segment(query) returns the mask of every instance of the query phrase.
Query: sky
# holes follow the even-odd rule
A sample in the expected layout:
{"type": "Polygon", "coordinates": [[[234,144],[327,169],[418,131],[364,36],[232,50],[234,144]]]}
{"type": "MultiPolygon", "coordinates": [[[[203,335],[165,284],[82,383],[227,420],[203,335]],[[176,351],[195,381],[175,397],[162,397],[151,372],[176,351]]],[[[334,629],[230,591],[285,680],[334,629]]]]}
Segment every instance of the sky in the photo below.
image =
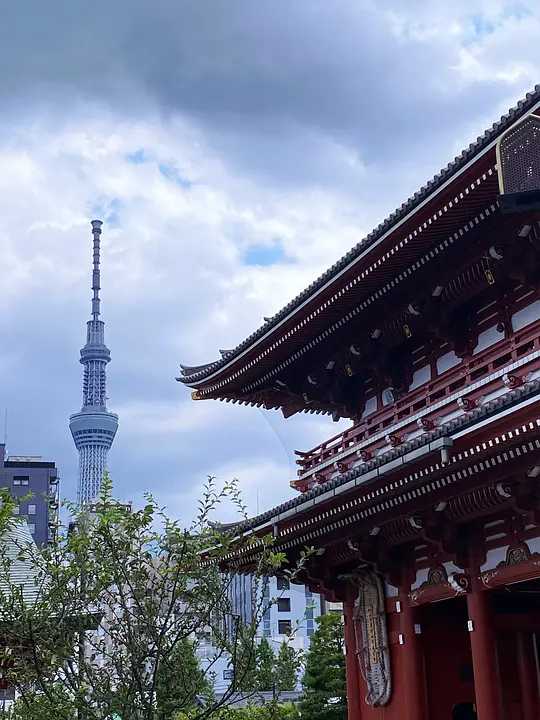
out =
{"type": "Polygon", "coordinates": [[[322,417],[296,416],[285,421],[280,414],[211,401],[191,402],[189,390],[175,381],[180,363],[197,364],[216,360],[219,350],[232,348],[277,311],[444,166],[540,80],[540,7],[538,2],[377,0],[137,0],[48,2],[25,0],[3,6],[0,28],[0,277],[0,410],[8,410],[8,449],[11,454],[39,454],[55,460],[60,470],[62,497],[76,498],[77,460],[67,421],[81,406],[81,370],[78,359],[90,313],[91,218],[102,218],[102,308],[112,360],[108,370],[108,407],[119,414],[120,427],[108,460],[117,498],[139,504],[148,490],[180,521],[189,523],[206,477],[238,478],[250,513],[261,512],[293,495],[288,483],[295,475],[294,449],[308,449],[344,428],[322,417]]]}

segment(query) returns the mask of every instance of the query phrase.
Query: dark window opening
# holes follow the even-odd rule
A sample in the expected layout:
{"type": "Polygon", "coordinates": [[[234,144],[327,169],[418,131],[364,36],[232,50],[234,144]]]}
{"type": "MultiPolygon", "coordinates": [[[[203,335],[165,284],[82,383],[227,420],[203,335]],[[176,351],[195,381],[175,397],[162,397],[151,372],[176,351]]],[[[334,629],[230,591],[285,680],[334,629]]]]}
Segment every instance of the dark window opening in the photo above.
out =
{"type": "Polygon", "coordinates": [[[281,635],[290,635],[292,630],[291,621],[289,620],[279,620],[278,623],[278,633],[281,635]]]}
{"type": "Polygon", "coordinates": [[[288,578],[281,577],[277,577],[277,589],[280,590],[288,590],[290,586],[290,584],[288,578]]]}
{"type": "Polygon", "coordinates": [[[278,610],[278,612],[290,612],[291,609],[290,598],[279,598],[277,602],[278,610]]]}

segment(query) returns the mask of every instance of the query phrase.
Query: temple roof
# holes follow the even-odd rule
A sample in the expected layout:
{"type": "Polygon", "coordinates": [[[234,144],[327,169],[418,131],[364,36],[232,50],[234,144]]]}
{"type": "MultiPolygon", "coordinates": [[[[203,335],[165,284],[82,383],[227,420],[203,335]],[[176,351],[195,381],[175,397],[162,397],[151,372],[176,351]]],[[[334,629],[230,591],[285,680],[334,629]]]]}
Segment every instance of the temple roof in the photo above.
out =
{"type": "Polygon", "coordinates": [[[7,562],[6,568],[0,579],[0,593],[6,592],[11,593],[14,587],[20,588],[22,599],[25,604],[31,605],[38,599],[41,588],[42,578],[40,578],[40,570],[35,561],[39,551],[30,533],[27,523],[23,521],[17,520],[9,524],[2,537],[1,541],[3,545],[4,558],[7,562]]]}
{"type": "MultiPolygon", "coordinates": [[[[194,398],[213,397],[251,402],[259,400],[253,385],[248,384],[245,373],[248,369],[251,379],[262,355],[269,365],[283,334],[288,334],[289,324],[301,318],[307,304],[316,302],[316,296],[320,295],[325,300],[328,286],[333,285],[354,266],[355,272],[372,262],[376,247],[399,228],[403,227],[419,214],[420,221],[430,225],[434,219],[442,214],[440,207],[434,205],[435,198],[441,193],[446,193],[448,187],[460,174],[464,174],[464,184],[476,179],[470,177],[470,168],[490,149],[490,165],[484,162],[483,171],[493,172],[495,145],[498,138],[517,121],[540,104],[540,84],[529,93],[436,175],[339,260],[283,308],[232,350],[221,352],[221,357],[213,362],[195,367],[181,365],[181,375],[177,380],[195,389],[194,398]],[[255,359],[251,354],[256,346],[262,346],[266,349],[255,359]],[[428,206],[431,212],[436,211],[432,216],[425,213],[428,206]],[[243,373],[243,386],[240,377],[243,373]]],[[[491,202],[496,202],[498,190],[494,177],[490,179],[489,196],[491,202]]],[[[317,317],[318,311],[310,315],[302,325],[321,323],[324,313],[317,317]]],[[[459,220],[455,202],[450,201],[449,206],[444,205],[444,213],[448,208],[447,218],[454,213],[459,220]]],[[[285,405],[279,399],[266,405],[276,407],[285,405]]],[[[464,199],[462,204],[477,202],[473,197],[464,199]]],[[[338,293],[345,295],[355,281],[338,293]]],[[[304,339],[311,337],[307,329],[303,329],[304,339]]],[[[278,392],[274,386],[272,392],[277,398],[278,392]]]]}

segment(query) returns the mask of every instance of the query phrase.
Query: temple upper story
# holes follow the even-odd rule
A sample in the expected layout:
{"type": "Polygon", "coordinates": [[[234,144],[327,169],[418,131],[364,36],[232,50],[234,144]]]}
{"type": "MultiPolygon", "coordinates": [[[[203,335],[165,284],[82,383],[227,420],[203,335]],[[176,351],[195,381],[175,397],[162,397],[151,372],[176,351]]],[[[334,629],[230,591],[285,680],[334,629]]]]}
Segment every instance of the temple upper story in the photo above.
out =
{"type": "Polygon", "coordinates": [[[298,478],[291,484],[303,491],[361,468],[370,468],[442,438],[446,424],[487,412],[492,403],[510,403],[516,393],[525,394],[540,373],[540,91],[537,87],[317,280],[248,338],[213,363],[196,367],[182,366],[180,381],[192,388],[194,399],[217,399],[281,410],[286,417],[300,411],[351,419],[351,428],[311,450],[298,453],[298,478]]]}

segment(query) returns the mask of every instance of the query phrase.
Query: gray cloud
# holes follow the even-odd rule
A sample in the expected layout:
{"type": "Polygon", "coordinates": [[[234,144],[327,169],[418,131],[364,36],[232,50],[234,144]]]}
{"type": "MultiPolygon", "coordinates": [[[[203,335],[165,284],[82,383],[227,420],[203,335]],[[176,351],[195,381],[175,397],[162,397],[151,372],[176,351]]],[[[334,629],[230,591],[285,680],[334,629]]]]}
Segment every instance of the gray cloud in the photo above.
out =
{"type": "Polygon", "coordinates": [[[357,153],[362,163],[372,164],[417,154],[424,163],[432,154],[423,140],[427,128],[433,143],[448,143],[502,98],[519,94],[528,78],[492,73],[481,78],[461,72],[460,52],[507,31],[511,33],[517,23],[530,28],[538,19],[514,3],[492,3],[490,12],[480,2],[477,9],[465,4],[453,4],[453,15],[442,3],[408,4],[352,0],[301,0],[293,3],[247,0],[206,2],[199,0],[174,0],[53,3],[45,11],[38,0],[5,7],[0,38],[3,95],[26,103],[28,96],[46,103],[52,99],[65,108],[75,98],[96,97],[122,112],[143,113],[154,105],[163,113],[186,113],[212,131],[214,144],[248,166],[286,178],[297,175],[300,169],[315,181],[340,174],[328,155],[327,143],[341,144],[357,153]]]}

